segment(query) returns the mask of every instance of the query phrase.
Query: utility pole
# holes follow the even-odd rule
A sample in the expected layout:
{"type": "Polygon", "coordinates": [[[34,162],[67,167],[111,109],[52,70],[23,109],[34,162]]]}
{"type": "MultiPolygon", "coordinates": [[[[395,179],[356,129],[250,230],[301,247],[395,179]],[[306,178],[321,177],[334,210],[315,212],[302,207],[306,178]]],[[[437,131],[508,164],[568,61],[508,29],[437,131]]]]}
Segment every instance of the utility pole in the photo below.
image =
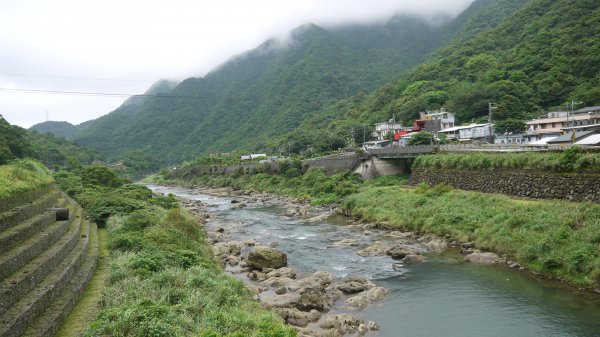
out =
{"type": "Polygon", "coordinates": [[[351,146],[354,146],[355,140],[355,132],[354,128],[351,128],[351,146]]]}
{"type": "Polygon", "coordinates": [[[497,109],[497,106],[495,106],[495,103],[489,102],[488,105],[488,113],[489,111],[488,121],[490,125],[490,134],[492,142],[492,145],[494,142],[494,132],[492,124],[493,118],[493,110],[497,109]]]}
{"type": "Polygon", "coordinates": [[[364,124],[362,125],[363,129],[363,144],[362,144],[364,147],[364,143],[366,142],[366,132],[365,130],[366,124],[364,124]]]}
{"type": "MultiPolygon", "coordinates": [[[[573,98],[571,101],[571,107],[570,112],[573,113],[574,113],[574,106],[583,102],[575,102],[575,100],[573,98]]],[[[571,138],[571,144],[575,143],[576,139],[576,133],[575,128],[573,128],[571,138]]],[[[570,127],[569,114],[569,109],[567,109],[567,127],[570,127]]],[[[573,127],[577,126],[576,125],[575,121],[573,121],[573,127]]]]}

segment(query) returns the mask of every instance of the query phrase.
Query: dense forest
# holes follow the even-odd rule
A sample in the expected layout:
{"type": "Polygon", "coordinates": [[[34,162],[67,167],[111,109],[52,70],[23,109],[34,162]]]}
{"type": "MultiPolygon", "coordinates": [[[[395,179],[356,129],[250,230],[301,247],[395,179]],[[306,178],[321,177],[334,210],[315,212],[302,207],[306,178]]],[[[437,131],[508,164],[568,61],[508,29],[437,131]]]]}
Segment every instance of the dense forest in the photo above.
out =
{"type": "Polygon", "coordinates": [[[0,116],[0,164],[4,164],[16,158],[23,158],[27,157],[34,158],[42,162],[51,168],[56,166],[67,167],[75,167],[90,163],[96,160],[102,159],[102,156],[94,150],[87,148],[80,147],[75,143],[64,138],[55,136],[50,133],[43,133],[35,131],[29,131],[18,126],[12,125],[0,116]]]}
{"type": "MultiPolygon", "coordinates": [[[[435,52],[421,64],[369,95],[359,95],[330,107],[326,113],[308,120],[300,127],[281,141],[299,144],[314,144],[321,139],[314,129],[328,130],[328,134],[344,134],[346,140],[350,137],[349,130],[355,130],[355,138],[362,137],[362,125],[385,120],[394,116],[406,124],[415,119],[420,111],[437,109],[443,107],[455,113],[460,122],[488,121],[488,103],[493,102],[498,107],[494,112],[494,122],[506,125],[519,125],[519,121],[535,117],[546,111],[555,109],[564,110],[571,99],[582,103],[579,107],[600,104],[600,39],[600,3],[592,0],[562,1],[536,0],[529,1],[519,10],[505,17],[497,26],[487,31],[474,28],[486,21],[486,16],[480,16],[465,27],[479,32],[469,39],[460,34],[447,46],[435,52]]],[[[500,8],[510,9],[510,1],[505,1],[500,8]]]]}
{"type": "MultiPolygon", "coordinates": [[[[255,49],[234,57],[202,78],[189,78],[170,90],[160,91],[135,105],[126,104],[104,117],[85,123],[74,138],[78,143],[95,148],[110,158],[116,158],[125,151],[140,150],[155,156],[163,165],[211,152],[226,152],[235,150],[276,152],[286,146],[297,152],[298,144],[286,144],[281,137],[298,128],[307,119],[321,116],[340,100],[369,93],[420,63],[427,55],[456,38],[467,39],[496,25],[502,17],[523,4],[524,0],[478,0],[457,18],[438,17],[432,22],[421,18],[398,15],[385,22],[365,25],[348,25],[325,27],[309,24],[294,29],[287,40],[269,40],[255,49]],[[508,4],[503,12],[498,9],[498,3],[508,4]]],[[[334,148],[344,137],[340,132],[329,145],[334,148]]]]}

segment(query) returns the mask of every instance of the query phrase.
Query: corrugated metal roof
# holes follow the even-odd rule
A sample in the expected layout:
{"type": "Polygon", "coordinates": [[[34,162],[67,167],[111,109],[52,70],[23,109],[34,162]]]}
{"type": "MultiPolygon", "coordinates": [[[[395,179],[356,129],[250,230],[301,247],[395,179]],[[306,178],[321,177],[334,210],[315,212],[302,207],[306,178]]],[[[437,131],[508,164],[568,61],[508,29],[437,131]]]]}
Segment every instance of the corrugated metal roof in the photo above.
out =
{"type": "Polygon", "coordinates": [[[594,134],[587,137],[576,142],[575,145],[596,145],[600,144],[600,134],[594,134]]]}
{"type": "Polygon", "coordinates": [[[531,146],[540,145],[545,145],[550,141],[558,137],[549,137],[547,138],[543,138],[539,140],[532,142],[531,142],[526,145],[533,145],[531,146]]]}
{"type": "MultiPolygon", "coordinates": [[[[572,132],[569,132],[550,141],[549,140],[548,144],[556,143],[567,142],[571,141],[572,137],[572,132]]],[[[580,131],[575,133],[576,140],[587,136],[594,133],[592,132],[594,131],[580,131]]]]}

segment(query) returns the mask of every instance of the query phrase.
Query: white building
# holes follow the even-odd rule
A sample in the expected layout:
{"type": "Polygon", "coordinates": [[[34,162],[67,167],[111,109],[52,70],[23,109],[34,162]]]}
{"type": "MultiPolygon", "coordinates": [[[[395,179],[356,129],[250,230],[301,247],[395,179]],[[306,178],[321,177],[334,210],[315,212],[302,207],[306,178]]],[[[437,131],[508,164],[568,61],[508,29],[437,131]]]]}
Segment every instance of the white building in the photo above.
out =
{"type": "Polygon", "coordinates": [[[598,124],[600,124],[600,106],[593,106],[577,110],[572,113],[565,111],[550,112],[533,120],[526,122],[527,126],[527,133],[546,136],[558,136],[562,134],[561,129],[571,127],[577,127],[598,124]]]}
{"type": "Polygon", "coordinates": [[[431,120],[438,121],[436,131],[442,130],[454,127],[455,119],[454,114],[450,112],[446,111],[442,107],[442,109],[435,111],[420,112],[420,120],[426,121],[431,120]]]}
{"type": "Polygon", "coordinates": [[[489,122],[484,124],[472,124],[458,130],[459,132],[459,140],[483,140],[491,136],[491,128],[489,122]]]}
{"type": "Polygon", "coordinates": [[[373,137],[380,141],[385,140],[387,136],[391,134],[392,136],[396,132],[403,129],[401,123],[397,123],[392,121],[387,121],[389,122],[379,123],[375,124],[375,129],[372,134],[373,137]]]}

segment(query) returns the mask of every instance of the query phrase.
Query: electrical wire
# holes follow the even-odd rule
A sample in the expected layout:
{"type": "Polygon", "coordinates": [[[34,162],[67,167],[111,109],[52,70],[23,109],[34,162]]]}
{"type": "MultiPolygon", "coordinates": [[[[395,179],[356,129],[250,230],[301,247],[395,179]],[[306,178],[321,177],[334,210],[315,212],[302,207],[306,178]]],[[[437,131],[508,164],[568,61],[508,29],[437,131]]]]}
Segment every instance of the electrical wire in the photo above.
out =
{"type": "Polygon", "coordinates": [[[47,78],[58,79],[81,80],[107,81],[128,82],[136,82],[153,83],[157,81],[147,80],[123,79],[96,78],[94,77],[80,77],[62,76],[42,75],[28,74],[6,73],[0,73],[0,76],[7,76],[24,77],[47,78]]]}
{"type": "Polygon", "coordinates": [[[27,89],[7,88],[0,88],[0,91],[8,92],[25,93],[45,94],[68,95],[91,96],[116,97],[148,97],[171,98],[194,98],[194,96],[170,95],[139,94],[115,93],[92,92],[70,91],[48,90],[27,89]]]}

